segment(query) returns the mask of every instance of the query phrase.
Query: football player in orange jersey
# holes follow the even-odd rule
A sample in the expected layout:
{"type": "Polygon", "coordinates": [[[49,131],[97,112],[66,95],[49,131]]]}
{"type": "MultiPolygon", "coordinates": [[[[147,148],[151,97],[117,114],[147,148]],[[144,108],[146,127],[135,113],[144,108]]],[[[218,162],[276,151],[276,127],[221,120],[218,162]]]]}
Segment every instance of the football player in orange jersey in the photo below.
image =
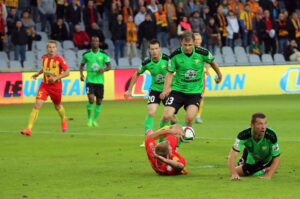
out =
{"type": "Polygon", "coordinates": [[[68,66],[64,58],[56,53],[57,49],[57,44],[55,40],[50,40],[47,44],[47,51],[48,53],[42,56],[42,64],[43,66],[41,70],[32,76],[33,79],[36,79],[39,75],[44,74],[42,82],[40,86],[36,97],[36,101],[33,109],[30,115],[28,126],[26,129],[21,131],[21,134],[30,136],[32,127],[38,116],[39,111],[43,104],[46,100],[49,95],[54,104],[55,108],[58,112],[61,118],[62,133],[67,130],[67,118],[65,114],[65,110],[61,104],[62,90],[62,84],[61,79],[65,77],[69,76],[69,71],[68,66]]]}

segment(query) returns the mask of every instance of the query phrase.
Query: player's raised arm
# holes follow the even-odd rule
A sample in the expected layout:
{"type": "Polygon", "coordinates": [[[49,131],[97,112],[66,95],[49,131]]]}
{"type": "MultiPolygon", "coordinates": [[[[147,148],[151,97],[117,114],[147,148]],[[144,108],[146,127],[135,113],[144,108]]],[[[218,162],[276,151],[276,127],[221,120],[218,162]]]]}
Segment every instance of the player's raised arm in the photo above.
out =
{"type": "Polygon", "coordinates": [[[131,96],[132,89],[138,78],[140,74],[139,74],[137,70],[134,75],[132,77],[128,88],[126,92],[125,90],[125,96],[124,94],[126,100],[127,99],[131,96]]]}
{"type": "Polygon", "coordinates": [[[39,75],[43,73],[43,67],[39,72],[35,73],[32,77],[35,81],[36,79],[39,75]]]}
{"type": "Polygon", "coordinates": [[[229,155],[228,160],[228,167],[230,171],[231,175],[231,180],[241,180],[240,176],[237,171],[235,167],[235,160],[237,156],[240,153],[236,151],[235,151],[232,149],[229,155]]]}
{"type": "Polygon", "coordinates": [[[175,136],[176,137],[180,137],[183,133],[182,134],[182,129],[181,125],[177,124],[175,125],[173,125],[168,128],[166,128],[164,127],[155,132],[150,132],[152,133],[147,134],[147,138],[150,137],[152,137],[154,139],[158,139],[164,137],[165,137],[169,134],[171,134],[175,136]]]}
{"type": "Polygon", "coordinates": [[[155,158],[162,162],[163,162],[169,165],[177,172],[179,172],[184,169],[184,164],[181,163],[170,159],[168,159],[164,157],[159,155],[154,152],[153,154],[155,158]]]}
{"type": "Polygon", "coordinates": [[[164,99],[168,96],[171,91],[171,85],[173,80],[174,74],[173,72],[168,72],[166,75],[164,85],[164,89],[162,93],[160,94],[160,98],[163,99],[164,99]]]}
{"type": "Polygon", "coordinates": [[[215,78],[215,82],[218,83],[220,83],[222,79],[222,74],[219,68],[219,67],[215,61],[216,60],[213,60],[210,65],[211,65],[211,66],[218,76],[218,77],[215,78]]]}

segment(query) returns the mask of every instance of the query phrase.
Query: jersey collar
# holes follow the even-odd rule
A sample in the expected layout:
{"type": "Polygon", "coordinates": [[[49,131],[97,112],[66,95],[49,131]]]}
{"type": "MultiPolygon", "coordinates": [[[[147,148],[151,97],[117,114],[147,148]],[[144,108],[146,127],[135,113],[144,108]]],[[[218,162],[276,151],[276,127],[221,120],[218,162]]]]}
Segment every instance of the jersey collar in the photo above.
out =
{"type": "Polygon", "coordinates": [[[183,47],[181,47],[181,51],[183,55],[184,54],[185,57],[190,58],[194,55],[195,50],[195,46],[193,46],[193,51],[191,56],[190,57],[185,54],[183,50],[183,47]]]}
{"type": "Polygon", "coordinates": [[[162,54],[161,52],[160,59],[156,62],[154,61],[150,55],[150,58],[152,63],[156,64],[160,62],[162,58],[162,54]]]}

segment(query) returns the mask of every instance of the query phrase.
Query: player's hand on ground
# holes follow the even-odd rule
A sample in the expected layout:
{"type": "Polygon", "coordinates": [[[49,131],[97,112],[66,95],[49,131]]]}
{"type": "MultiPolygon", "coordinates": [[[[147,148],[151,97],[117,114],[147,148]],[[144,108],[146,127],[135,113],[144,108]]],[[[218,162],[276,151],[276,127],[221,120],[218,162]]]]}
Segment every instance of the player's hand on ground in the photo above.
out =
{"type": "Polygon", "coordinates": [[[51,83],[55,83],[57,81],[57,77],[52,76],[50,77],[49,77],[48,81],[51,83]]]}
{"type": "Polygon", "coordinates": [[[222,80],[222,76],[218,75],[219,76],[215,78],[215,82],[218,83],[220,83],[222,80]]]}
{"type": "Polygon", "coordinates": [[[240,180],[242,180],[238,174],[232,174],[231,179],[231,181],[240,180]]]}
{"type": "Polygon", "coordinates": [[[83,81],[85,80],[85,76],[83,75],[81,75],[80,80],[83,81]]]}
{"type": "Polygon", "coordinates": [[[32,77],[35,81],[36,79],[39,75],[38,73],[34,73],[36,74],[32,75],[32,77]]]}
{"type": "Polygon", "coordinates": [[[124,95],[125,99],[128,99],[131,95],[131,91],[127,90],[124,95]]]}
{"type": "Polygon", "coordinates": [[[100,74],[105,72],[103,68],[100,68],[98,71],[99,75],[100,74]]]}

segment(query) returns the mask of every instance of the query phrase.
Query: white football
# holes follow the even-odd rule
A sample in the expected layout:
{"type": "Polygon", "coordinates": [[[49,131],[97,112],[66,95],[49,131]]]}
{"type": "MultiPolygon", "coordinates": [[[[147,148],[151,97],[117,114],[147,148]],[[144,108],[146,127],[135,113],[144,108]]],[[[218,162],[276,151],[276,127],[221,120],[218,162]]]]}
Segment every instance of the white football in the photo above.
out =
{"type": "Polygon", "coordinates": [[[189,142],[193,141],[195,137],[195,133],[193,128],[188,126],[184,126],[182,127],[183,131],[183,134],[180,138],[182,142],[189,142]]]}

